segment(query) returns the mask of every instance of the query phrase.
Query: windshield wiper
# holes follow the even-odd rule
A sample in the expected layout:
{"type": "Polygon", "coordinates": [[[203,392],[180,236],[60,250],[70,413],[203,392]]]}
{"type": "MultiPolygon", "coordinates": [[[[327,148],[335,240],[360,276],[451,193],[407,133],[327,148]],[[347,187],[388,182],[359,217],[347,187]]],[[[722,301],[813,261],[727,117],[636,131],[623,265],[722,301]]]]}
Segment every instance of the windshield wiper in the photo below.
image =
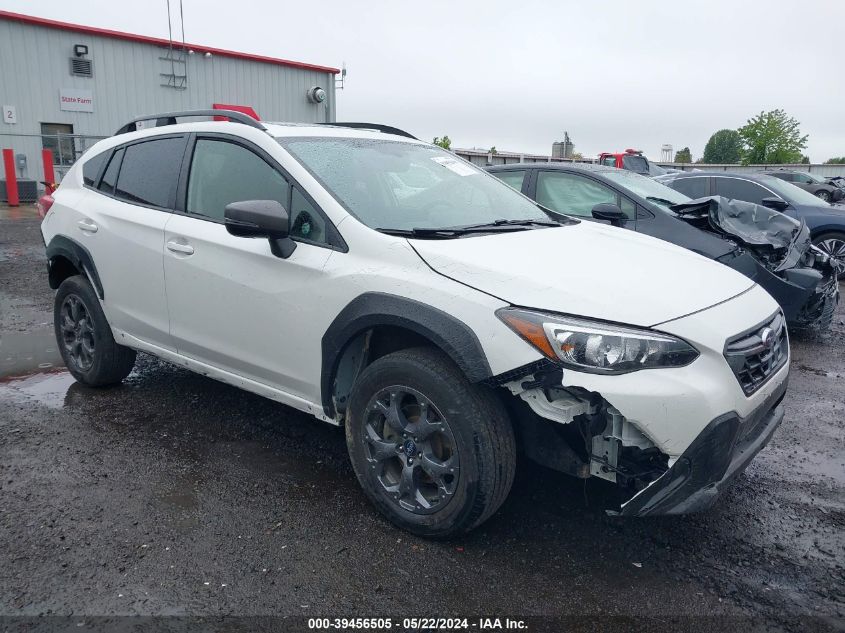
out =
{"type": "Polygon", "coordinates": [[[537,219],[498,219],[491,222],[464,226],[454,228],[463,230],[468,229],[484,229],[492,227],[517,227],[540,226],[551,226],[549,227],[561,226],[561,223],[553,220],[537,219]]]}
{"type": "Polygon", "coordinates": [[[377,231],[390,235],[414,238],[439,239],[447,239],[468,234],[481,233],[492,233],[518,231],[527,229],[532,226],[543,226],[556,227],[562,225],[558,222],[540,219],[518,220],[509,220],[501,219],[486,223],[462,226],[437,228],[418,228],[406,229],[378,228],[377,231]]]}
{"type": "Polygon", "coordinates": [[[412,238],[447,239],[458,236],[460,234],[452,229],[441,229],[419,228],[405,229],[383,228],[377,228],[376,231],[389,235],[412,238]]]}

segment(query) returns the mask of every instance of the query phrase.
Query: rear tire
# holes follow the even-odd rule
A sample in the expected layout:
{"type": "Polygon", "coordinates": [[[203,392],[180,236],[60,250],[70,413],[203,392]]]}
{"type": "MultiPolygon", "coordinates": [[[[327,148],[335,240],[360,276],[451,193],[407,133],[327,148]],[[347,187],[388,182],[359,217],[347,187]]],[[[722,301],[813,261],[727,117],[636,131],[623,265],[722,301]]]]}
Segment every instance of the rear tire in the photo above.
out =
{"type": "Polygon", "coordinates": [[[839,280],[845,280],[845,233],[833,232],[827,232],[819,235],[812,240],[813,244],[827,254],[831,259],[834,266],[837,270],[839,280]]]}
{"type": "Polygon", "coordinates": [[[446,355],[434,348],[414,348],[393,353],[378,359],[364,369],[355,384],[347,413],[346,430],[347,446],[354,471],[366,495],[381,513],[396,525],[417,535],[436,538],[446,538],[466,532],[486,521],[504,502],[514,479],[516,454],[513,429],[505,409],[490,390],[471,383],[446,355]]]}
{"type": "Polygon", "coordinates": [[[97,296],[87,278],[80,274],[63,280],[57,292],[54,304],[54,326],[58,347],[67,368],[78,382],[94,387],[106,386],[120,383],[133,369],[136,357],[136,352],[115,342],[111,330],[97,296]]]}

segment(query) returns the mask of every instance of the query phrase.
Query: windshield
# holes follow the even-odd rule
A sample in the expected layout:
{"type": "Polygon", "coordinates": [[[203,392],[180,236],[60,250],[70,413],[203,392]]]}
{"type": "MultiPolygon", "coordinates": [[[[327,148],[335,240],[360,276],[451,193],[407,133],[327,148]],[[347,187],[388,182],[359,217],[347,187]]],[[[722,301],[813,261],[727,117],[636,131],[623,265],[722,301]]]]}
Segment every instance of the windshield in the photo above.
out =
{"type": "Polygon", "coordinates": [[[831,206],[827,203],[811,193],[792,184],[772,176],[762,175],[757,177],[759,183],[767,187],[791,204],[818,206],[831,206]]]}
{"type": "Polygon", "coordinates": [[[498,179],[469,163],[438,147],[399,141],[375,139],[310,137],[286,138],[276,139],[355,217],[371,228],[390,230],[432,230],[508,221],[539,220],[548,223],[549,218],[540,207],[498,179]]]}
{"type": "Polygon", "coordinates": [[[623,165],[625,169],[640,173],[649,173],[649,166],[647,161],[644,157],[636,155],[627,155],[623,157],[623,165]]]}
{"type": "Polygon", "coordinates": [[[635,194],[667,209],[671,205],[689,201],[691,198],[675,190],[648,177],[628,171],[614,171],[602,172],[603,176],[635,194]]]}
{"type": "Polygon", "coordinates": [[[807,172],[807,173],[803,174],[813,181],[819,184],[825,184],[827,183],[828,179],[817,175],[812,173],[807,172]]]}

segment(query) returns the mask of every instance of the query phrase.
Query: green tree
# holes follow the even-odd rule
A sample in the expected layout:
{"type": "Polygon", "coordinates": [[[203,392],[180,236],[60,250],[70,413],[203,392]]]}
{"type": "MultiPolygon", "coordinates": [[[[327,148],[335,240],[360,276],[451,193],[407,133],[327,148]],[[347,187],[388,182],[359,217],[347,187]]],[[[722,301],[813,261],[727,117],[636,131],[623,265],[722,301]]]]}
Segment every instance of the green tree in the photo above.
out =
{"type": "Polygon", "coordinates": [[[751,164],[772,164],[799,163],[802,157],[802,151],[806,146],[808,136],[800,133],[799,122],[781,109],[777,109],[767,112],[763,112],[747,121],[746,125],[737,130],[743,142],[742,163],[746,165],[751,164]]]}
{"type": "Polygon", "coordinates": [[[801,163],[804,164],[810,164],[811,161],[810,160],[809,156],[805,155],[803,155],[801,159],[801,163]]]}
{"type": "Polygon", "coordinates": [[[701,162],[709,164],[732,164],[739,163],[741,158],[742,144],[742,140],[739,134],[736,130],[728,129],[723,129],[714,133],[710,138],[706,144],[701,162]]]}
{"type": "Polygon", "coordinates": [[[437,145],[447,150],[451,149],[451,141],[447,134],[441,138],[436,136],[433,140],[433,144],[437,145]]]}
{"type": "Polygon", "coordinates": [[[489,153],[493,155],[496,155],[497,153],[497,148],[494,146],[490,148],[489,153]]]}
{"type": "Polygon", "coordinates": [[[691,152],[688,146],[676,152],[675,157],[675,163],[692,163],[692,159],[691,152]]]}
{"type": "Polygon", "coordinates": [[[826,164],[845,164],[845,157],[835,157],[829,159],[824,163],[826,164]]]}

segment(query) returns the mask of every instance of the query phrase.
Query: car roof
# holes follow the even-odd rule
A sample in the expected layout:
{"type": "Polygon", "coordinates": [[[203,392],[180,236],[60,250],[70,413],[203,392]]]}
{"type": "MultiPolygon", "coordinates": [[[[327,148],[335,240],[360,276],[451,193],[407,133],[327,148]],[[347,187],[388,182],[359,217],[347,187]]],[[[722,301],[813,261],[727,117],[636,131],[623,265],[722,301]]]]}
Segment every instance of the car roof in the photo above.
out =
{"type": "Polygon", "coordinates": [[[598,173],[604,172],[625,171],[617,168],[599,164],[587,163],[554,163],[539,162],[535,163],[515,163],[503,165],[496,165],[485,168],[491,172],[511,170],[534,169],[552,170],[569,171],[580,171],[598,173]]]}
{"type": "MultiPolygon", "coordinates": [[[[297,137],[318,137],[351,138],[386,140],[414,143],[425,143],[412,138],[383,132],[376,129],[307,123],[261,121],[265,132],[274,138],[297,137]]],[[[118,144],[146,137],[189,132],[222,132],[236,135],[246,130],[255,130],[256,128],[235,122],[225,121],[203,120],[148,127],[133,131],[117,134],[108,138],[118,144]]]]}
{"type": "Polygon", "coordinates": [[[683,172],[668,174],[661,178],[668,180],[678,178],[703,177],[716,177],[723,176],[753,180],[762,176],[771,176],[769,174],[758,172],[745,173],[741,172],[715,171],[703,171],[683,172]]]}

